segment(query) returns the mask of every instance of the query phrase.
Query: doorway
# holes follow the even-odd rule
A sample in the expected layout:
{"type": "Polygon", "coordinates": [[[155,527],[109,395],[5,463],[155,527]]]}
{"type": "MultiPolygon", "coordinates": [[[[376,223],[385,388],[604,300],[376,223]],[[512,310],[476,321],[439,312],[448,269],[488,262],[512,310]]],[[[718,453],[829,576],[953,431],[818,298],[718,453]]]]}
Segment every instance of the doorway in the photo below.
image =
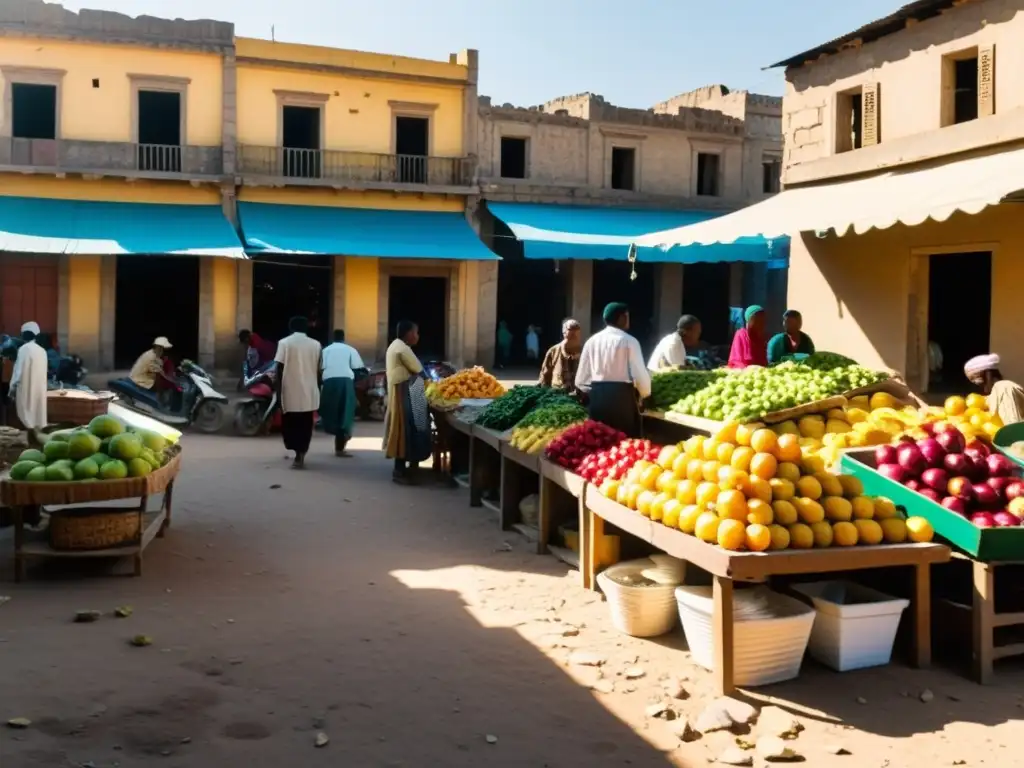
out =
{"type": "Polygon", "coordinates": [[[992,256],[990,252],[935,254],[928,258],[928,347],[936,345],[941,353],[941,365],[932,364],[934,355],[928,355],[929,369],[927,392],[960,393],[971,390],[962,367],[971,357],[989,353],[991,312],[992,256]],[[965,295],[970,297],[970,311],[961,311],[965,295]]]}
{"type": "Polygon", "coordinates": [[[284,106],[282,110],[282,133],[284,169],[284,176],[300,178],[319,178],[321,174],[321,130],[322,112],[320,107],[284,106]]]}
{"type": "Polygon", "coordinates": [[[395,339],[396,327],[401,320],[410,320],[419,326],[420,340],[415,351],[422,362],[446,359],[447,347],[448,283],[446,277],[421,277],[391,276],[388,282],[388,344],[395,339]]]}
{"type": "Polygon", "coordinates": [[[181,172],[181,93],[176,91],[158,91],[140,90],[137,95],[138,103],[138,163],[140,171],[181,172]]]}
{"type": "Polygon", "coordinates": [[[116,266],[114,359],[116,368],[129,368],[141,353],[150,348],[155,337],[166,336],[174,346],[167,354],[177,362],[186,359],[196,360],[198,356],[200,260],[196,257],[180,256],[118,256],[116,266]],[[155,305],[154,296],[160,297],[155,305]]]}
{"type": "Polygon", "coordinates": [[[395,118],[395,150],[397,157],[399,182],[422,184],[427,182],[427,172],[429,148],[429,118],[400,116],[395,118]]]}
{"type": "Polygon", "coordinates": [[[702,262],[685,265],[683,281],[683,313],[695,315],[702,323],[702,340],[712,345],[727,345],[731,343],[731,333],[729,307],[730,303],[730,264],[726,262],[702,262]]]}
{"type": "Polygon", "coordinates": [[[309,323],[309,336],[325,345],[330,334],[331,300],[333,285],[333,271],[330,256],[310,255],[289,255],[286,262],[255,259],[253,269],[253,330],[264,338],[277,342],[291,333],[288,327],[291,317],[305,316],[309,323]]]}
{"type": "Polygon", "coordinates": [[[594,262],[592,287],[591,328],[598,329],[603,327],[602,313],[606,305],[612,302],[625,302],[630,308],[630,333],[640,342],[646,357],[657,343],[657,322],[654,316],[654,283],[655,265],[650,263],[636,263],[636,280],[630,280],[631,266],[627,261],[606,260],[594,262]]]}

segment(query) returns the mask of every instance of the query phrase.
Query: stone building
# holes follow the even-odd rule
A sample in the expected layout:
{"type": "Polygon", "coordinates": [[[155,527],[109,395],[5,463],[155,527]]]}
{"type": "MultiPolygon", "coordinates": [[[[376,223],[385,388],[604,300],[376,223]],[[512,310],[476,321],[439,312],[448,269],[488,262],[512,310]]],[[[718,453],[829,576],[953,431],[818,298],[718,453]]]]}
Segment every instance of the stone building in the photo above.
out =
{"type": "Polygon", "coordinates": [[[608,300],[624,299],[651,312],[634,311],[634,331],[646,346],[672,326],[683,310],[702,317],[707,339],[728,341],[730,307],[758,301],[780,314],[785,297],[784,248],[770,255],[765,248],[735,246],[688,254],[642,253],[633,281],[626,260],[629,237],[722,215],[778,192],[781,167],[781,100],[715,85],[677,96],[648,109],[619,108],[592,92],[563,97],[529,108],[495,104],[481,96],[477,145],[481,203],[476,212],[482,238],[501,256],[498,310],[520,341],[528,324],[540,325],[548,341],[557,337],[560,317],[573,315],[588,329],[599,327],[600,310],[608,300]],[[626,237],[624,244],[585,242],[587,235],[626,237]]]}

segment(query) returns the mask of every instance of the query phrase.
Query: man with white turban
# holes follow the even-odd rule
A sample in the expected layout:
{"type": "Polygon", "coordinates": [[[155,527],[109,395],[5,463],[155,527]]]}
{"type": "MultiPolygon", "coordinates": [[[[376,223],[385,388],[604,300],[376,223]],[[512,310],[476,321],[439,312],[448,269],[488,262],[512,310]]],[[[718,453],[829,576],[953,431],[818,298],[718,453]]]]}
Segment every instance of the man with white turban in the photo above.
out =
{"type": "Polygon", "coordinates": [[[965,375],[971,383],[980,388],[987,397],[989,411],[999,415],[1004,425],[1018,423],[1024,421],[1024,388],[1013,382],[1004,379],[999,369],[1000,358],[996,353],[972,357],[964,366],[965,375]]]}
{"type": "Polygon", "coordinates": [[[18,351],[12,374],[10,389],[15,402],[17,415],[24,428],[29,431],[41,429],[47,425],[47,384],[48,362],[46,351],[35,340],[41,330],[36,322],[27,322],[22,326],[21,331],[24,342],[18,351]]]}

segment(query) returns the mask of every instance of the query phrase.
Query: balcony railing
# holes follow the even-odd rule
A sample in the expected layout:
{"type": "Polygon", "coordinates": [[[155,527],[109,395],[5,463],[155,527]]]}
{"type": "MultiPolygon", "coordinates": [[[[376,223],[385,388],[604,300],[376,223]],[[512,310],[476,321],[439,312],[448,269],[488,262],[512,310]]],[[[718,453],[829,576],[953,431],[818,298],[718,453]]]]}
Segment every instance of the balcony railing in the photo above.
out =
{"type": "Polygon", "coordinates": [[[223,155],[221,147],[158,145],[121,142],[107,142],[61,139],[32,139],[0,137],[0,166],[16,166],[56,172],[164,173],[185,176],[220,176],[223,172],[223,155]]]}
{"type": "Polygon", "coordinates": [[[319,181],[325,184],[340,182],[376,184],[404,184],[430,186],[469,186],[472,182],[473,169],[469,159],[368,153],[336,150],[322,150],[244,145],[238,145],[238,169],[241,174],[274,178],[319,181]]]}

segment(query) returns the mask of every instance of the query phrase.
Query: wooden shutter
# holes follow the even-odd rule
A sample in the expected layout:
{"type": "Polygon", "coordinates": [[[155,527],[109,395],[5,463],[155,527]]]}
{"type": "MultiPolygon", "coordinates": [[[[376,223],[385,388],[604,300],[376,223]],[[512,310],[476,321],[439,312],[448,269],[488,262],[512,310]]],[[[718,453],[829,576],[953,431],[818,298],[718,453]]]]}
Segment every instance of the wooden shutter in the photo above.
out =
{"type": "Polygon", "coordinates": [[[861,140],[862,148],[878,144],[880,140],[880,131],[879,86],[878,82],[863,85],[861,106],[862,114],[862,136],[861,140]]]}
{"type": "Polygon", "coordinates": [[[992,116],[995,112],[994,52],[994,45],[978,47],[978,117],[992,116]]]}

